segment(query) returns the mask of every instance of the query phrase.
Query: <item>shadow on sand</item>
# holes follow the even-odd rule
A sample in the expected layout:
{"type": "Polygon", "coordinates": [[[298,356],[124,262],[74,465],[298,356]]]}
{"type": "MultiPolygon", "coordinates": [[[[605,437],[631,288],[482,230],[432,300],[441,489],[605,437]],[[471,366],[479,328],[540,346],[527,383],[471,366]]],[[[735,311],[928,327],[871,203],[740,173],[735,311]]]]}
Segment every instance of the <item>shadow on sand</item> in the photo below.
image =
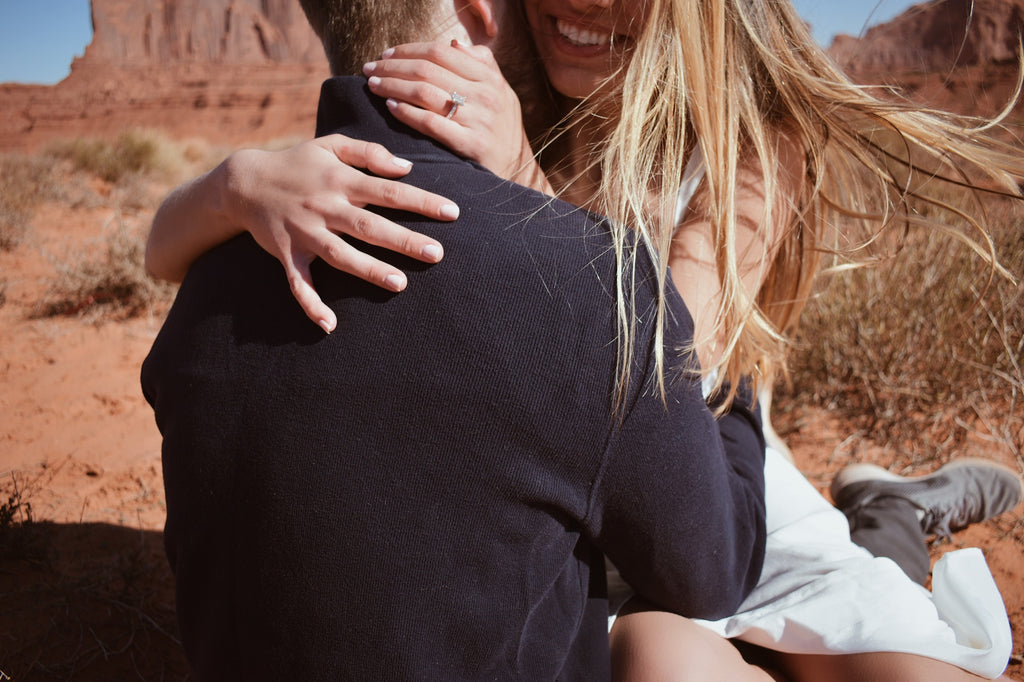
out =
{"type": "Polygon", "coordinates": [[[69,680],[184,680],[190,677],[177,636],[172,578],[164,553],[161,533],[99,523],[67,524],[31,522],[0,524],[0,680],[28,681],[69,680]]]}

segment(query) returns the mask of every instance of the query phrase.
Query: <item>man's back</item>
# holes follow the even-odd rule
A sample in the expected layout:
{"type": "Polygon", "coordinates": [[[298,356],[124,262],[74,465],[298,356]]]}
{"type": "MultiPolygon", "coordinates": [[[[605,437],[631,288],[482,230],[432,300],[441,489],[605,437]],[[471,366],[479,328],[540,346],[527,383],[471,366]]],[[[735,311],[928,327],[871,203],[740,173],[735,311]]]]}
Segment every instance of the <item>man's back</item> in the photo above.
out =
{"type": "MultiPolygon", "coordinates": [[[[653,593],[695,602],[712,577],[737,594],[758,572],[756,517],[758,473],[746,472],[731,501],[729,490],[702,491],[684,503],[657,487],[721,479],[720,462],[706,471],[698,444],[712,435],[695,386],[674,392],[666,407],[650,389],[651,325],[638,325],[639,359],[620,421],[612,411],[615,371],[614,264],[607,232],[583,213],[496,178],[418,139],[385,129],[352,79],[327,84],[320,126],[352,108],[346,130],[384,142],[415,164],[411,179],[460,203],[463,218],[453,225],[406,222],[444,242],[447,258],[435,267],[402,261],[410,287],[396,297],[336,272],[316,271],[318,291],[338,312],[339,331],[326,338],[295,306],[277,263],[247,238],[233,240],[196,263],[144,368],[143,382],[163,433],[168,512],[166,543],[177,582],[183,641],[200,678],[372,679],[377,678],[599,678],[607,675],[601,603],[600,545],[653,593]],[[699,542],[700,531],[687,526],[704,494],[722,495],[737,528],[707,528],[736,535],[728,544],[749,554],[727,559],[743,576],[699,575],[719,570],[720,561],[678,566],[684,576],[661,576],[652,559],[631,556],[646,547],[684,565],[680,542],[699,542]]],[[[652,280],[638,287],[642,314],[657,290],[652,280]]],[[[760,467],[756,455],[739,462],[744,471],[760,467]]],[[[677,334],[689,333],[685,313],[677,334]]]]}

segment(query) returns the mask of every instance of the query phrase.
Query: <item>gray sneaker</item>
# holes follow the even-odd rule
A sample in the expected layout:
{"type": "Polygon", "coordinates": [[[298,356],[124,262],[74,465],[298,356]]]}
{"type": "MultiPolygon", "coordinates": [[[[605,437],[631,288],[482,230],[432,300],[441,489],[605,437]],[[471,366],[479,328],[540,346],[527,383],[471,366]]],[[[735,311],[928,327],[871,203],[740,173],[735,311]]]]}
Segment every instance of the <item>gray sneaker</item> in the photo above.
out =
{"type": "Polygon", "coordinates": [[[1024,497],[1024,486],[1019,475],[1011,469],[987,460],[974,458],[961,458],[950,462],[931,474],[915,477],[902,477],[873,464],[853,464],[842,469],[832,482],[830,489],[835,505],[848,515],[878,499],[896,497],[906,500],[918,509],[923,532],[948,537],[952,532],[991,518],[1015,508],[1024,497]]]}

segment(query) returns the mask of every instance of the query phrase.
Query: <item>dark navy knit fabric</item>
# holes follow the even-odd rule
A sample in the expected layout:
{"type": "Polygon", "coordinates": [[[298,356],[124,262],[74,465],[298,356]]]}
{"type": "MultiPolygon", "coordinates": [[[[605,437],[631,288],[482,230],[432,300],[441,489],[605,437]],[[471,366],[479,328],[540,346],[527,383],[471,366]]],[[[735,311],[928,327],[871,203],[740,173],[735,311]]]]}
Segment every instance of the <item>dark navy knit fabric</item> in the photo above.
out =
{"type": "MultiPolygon", "coordinates": [[[[606,225],[581,210],[502,180],[400,126],[355,77],[327,81],[320,102],[319,133],[338,132],[380,142],[415,165],[407,180],[453,199],[463,216],[452,224],[392,213],[391,217],[444,243],[445,260],[430,266],[374,250],[409,274],[408,290],[396,296],[324,266],[314,270],[317,289],[339,317],[339,330],[328,336],[307,320],[290,294],[280,265],[245,235],[214,249],[194,264],[141,372],[144,390],[162,432],[167,511],[165,543],[175,578],[181,639],[198,680],[491,680],[601,679],[609,677],[602,554],[607,554],[642,596],[685,615],[712,618],[730,614],[758,579],[764,547],[763,450],[756,414],[738,406],[718,425],[705,406],[698,381],[673,370],[663,403],[653,377],[655,269],[641,253],[635,310],[639,317],[629,394],[618,413],[612,404],[617,350],[614,316],[615,263],[606,225]]],[[[692,336],[692,321],[673,290],[667,342],[671,357],[692,336]]]]}

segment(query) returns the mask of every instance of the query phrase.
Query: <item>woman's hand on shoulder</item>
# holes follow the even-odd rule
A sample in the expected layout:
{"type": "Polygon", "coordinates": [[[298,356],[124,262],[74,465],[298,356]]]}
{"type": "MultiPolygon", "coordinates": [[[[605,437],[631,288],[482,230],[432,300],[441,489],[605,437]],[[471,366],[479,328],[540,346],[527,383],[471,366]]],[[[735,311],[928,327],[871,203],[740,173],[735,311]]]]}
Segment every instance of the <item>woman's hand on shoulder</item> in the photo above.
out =
{"type": "Polygon", "coordinates": [[[213,246],[246,231],[284,266],[291,291],[308,317],[330,333],[337,325],[336,316],[317,294],[310,273],[310,264],[318,257],[333,267],[394,292],[402,291],[408,283],[404,272],[359,250],[338,235],[344,234],[431,264],[440,261],[444,253],[440,242],[396,224],[366,208],[372,206],[402,210],[449,222],[458,217],[458,206],[445,198],[396,180],[408,172],[412,164],[392,155],[383,146],[334,134],[299,144],[287,150],[272,152],[248,149],[232,153],[218,168],[171,193],[157,212],[147,247],[146,264],[153,276],[180,281],[193,261],[213,246]],[[380,178],[360,171],[362,167],[380,178]]]}
{"type": "Polygon", "coordinates": [[[551,187],[538,164],[523,127],[521,107],[517,96],[503,76],[490,49],[483,46],[469,46],[453,41],[449,43],[415,43],[403,45],[385,51],[380,60],[365,64],[364,70],[371,91],[387,100],[388,107],[395,117],[412,128],[443,143],[458,155],[476,161],[501,177],[552,194],[551,187]]]}

